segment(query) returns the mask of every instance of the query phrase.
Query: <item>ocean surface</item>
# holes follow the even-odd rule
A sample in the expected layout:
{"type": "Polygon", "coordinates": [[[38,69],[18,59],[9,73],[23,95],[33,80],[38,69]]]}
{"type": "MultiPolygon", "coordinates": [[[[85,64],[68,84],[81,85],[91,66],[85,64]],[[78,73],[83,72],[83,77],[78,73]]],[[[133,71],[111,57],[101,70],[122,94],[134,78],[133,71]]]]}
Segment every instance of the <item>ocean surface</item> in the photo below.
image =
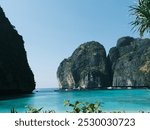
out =
{"type": "Polygon", "coordinates": [[[38,89],[31,94],[29,94],[21,96],[11,97],[7,97],[7,99],[0,100],[0,112],[3,113],[9,113],[12,108],[16,108],[19,112],[23,112],[26,110],[26,106],[32,106],[38,108],[44,107],[43,108],[43,110],[54,110],[57,112],[65,112],[70,109],[69,108],[64,106],[64,100],[68,100],[72,103],[76,101],[80,101],[93,103],[100,102],[102,107],[102,110],[106,112],[120,111],[131,112],[137,112],[141,111],[150,112],[150,90],[145,89],[117,90],[93,90],[73,91],[56,91],[56,89],[41,88],[43,89],[38,89]]]}

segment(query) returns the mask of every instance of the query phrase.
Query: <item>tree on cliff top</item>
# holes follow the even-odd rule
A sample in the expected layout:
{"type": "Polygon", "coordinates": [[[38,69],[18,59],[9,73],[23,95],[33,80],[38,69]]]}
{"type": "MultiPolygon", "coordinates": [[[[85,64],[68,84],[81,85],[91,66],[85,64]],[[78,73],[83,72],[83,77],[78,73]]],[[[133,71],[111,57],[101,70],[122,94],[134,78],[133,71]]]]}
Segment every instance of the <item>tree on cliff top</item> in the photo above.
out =
{"type": "Polygon", "coordinates": [[[131,15],[135,16],[135,20],[131,22],[131,25],[134,27],[132,28],[139,32],[141,37],[145,34],[143,33],[146,32],[150,33],[150,0],[138,0],[138,3],[132,6],[130,6],[131,15]]]}

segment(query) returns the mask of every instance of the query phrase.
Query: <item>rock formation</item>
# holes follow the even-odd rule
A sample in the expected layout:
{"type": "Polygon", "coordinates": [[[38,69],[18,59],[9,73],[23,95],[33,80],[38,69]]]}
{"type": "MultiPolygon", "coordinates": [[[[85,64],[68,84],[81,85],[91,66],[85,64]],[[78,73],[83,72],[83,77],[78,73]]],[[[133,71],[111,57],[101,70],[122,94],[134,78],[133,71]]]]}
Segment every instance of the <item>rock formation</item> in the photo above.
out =
{"type": "Polygon", "coordinates": [[[61,63],[58,69],[57,74],[59,81],[60,88],[74,89],[78,88],[82,89],[87,88],[87,89],[94,88],[105,88],[111,85],[110,83],[108,66],[107,62],[106,53],[104,48],[100,43],[93,41],[89,42],[88,42],[81,45],[73,52],[72,56],[67,59],[64,59],[61,63]]]}
{"type": "Polygon", "coordinates": [[[116,47],[114,47],[110,49],[108,57],[109,59],[112,71],[112,86],[130,86],[139,87],[146,86],[150,86],[150,39],[135,39],[131,37],[123,37],[118,40],[116,47]]]}
{"type": "Polygon", "coordinates": [[[1,94],[12,93],[25,93],[32,92],[33,89],[34,91],[35,86],[34,77],[32,72],[29,66],[27,61],[26,52],[24,48],[24,42],[22,36],[20,36],[13,26],[5,16],[5,15],[1,7],[0,8],[0,96],[1,94]]]}
{"type": "Polygon", "coordinates": [[[124,88],[130,86],[134,87],[132,88],[150,87],[150,39],[146,39],[134,38],[127,36],[128,37],[123,37],[118,40],[117,43],[116,47],[111,48],[107,57],[106,59],[106,55],[105,50],[103,46],[97,42],[88,42],[81,45],[76,49],[72,55],[72,56],[67,59],[64,60],[60,65],[57,72],[57,76],[59,80],[60,86],[60,88],[70,88],[68,89],[77,88],[105,88],[109,86],[112,86],[112,88],[120,87],[124,88]]]}

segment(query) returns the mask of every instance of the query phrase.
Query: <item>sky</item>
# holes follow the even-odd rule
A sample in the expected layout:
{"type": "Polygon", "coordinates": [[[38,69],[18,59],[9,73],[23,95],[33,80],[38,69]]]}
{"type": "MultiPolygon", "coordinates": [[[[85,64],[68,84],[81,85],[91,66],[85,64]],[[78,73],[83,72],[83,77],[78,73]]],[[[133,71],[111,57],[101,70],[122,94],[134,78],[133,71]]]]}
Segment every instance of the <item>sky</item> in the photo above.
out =
{"type": "Polygon", "coordinates": [[[27,56],[29,64],[34,74],[37,88],[51,88],[58,87],[58,82],[56,74],[58,67],[60,63],[64,58],[68,58],[79,45],[86,42],[91,41],[97,41],[104,45],[107,53],[108,53],[110,48],[116,45],[117,40],[121,37],[126,36],[139,37],[139,34],[131,30],[132,28],[129,23],[133,20],[133,16],[130,15],[129,8],[130,5],[134,5],[136,0],[0,0],[0,5],[3,9],[6,15],[9,19],[11,23],[15,26],[19,34],[23,36],[25,48],[27,52],[27,56]]]}

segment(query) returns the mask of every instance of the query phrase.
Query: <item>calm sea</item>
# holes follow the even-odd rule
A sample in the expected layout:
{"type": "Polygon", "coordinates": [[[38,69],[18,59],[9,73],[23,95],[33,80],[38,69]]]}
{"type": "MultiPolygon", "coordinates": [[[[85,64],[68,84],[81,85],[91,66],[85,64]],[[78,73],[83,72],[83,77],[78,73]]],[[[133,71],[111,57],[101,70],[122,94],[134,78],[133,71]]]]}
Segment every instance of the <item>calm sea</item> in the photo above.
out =
{"type": "Polygon", "coordinates": [[[25,107],[29,105],[35,107],[39,108],[43,107],[43,110],[54,110],[57,112],[65,112],[70,108],[65,107],[63,103],[64,103],[64,100],[70,100],[70,102],[80,101],[93,103],[98,102],[96,101],[101,102],[102,108],[102,110],[106,112],[119,111],[134,112],[145,111],[150,111],[150,91],[145,89],[125,90],[94,90],[74,91],[66,91],[68,92],[62,91],[55,91],[55,89],[49,89],[45,88],[47,89],[37,89],[33,94],[29,94],[19,97],[10,97],[6,100],[0,100],[0,112],[2,113],[6,112],[10,112],[10,109],[14,107],[20,112],[24,112],[26,108],[25,107]]]}

